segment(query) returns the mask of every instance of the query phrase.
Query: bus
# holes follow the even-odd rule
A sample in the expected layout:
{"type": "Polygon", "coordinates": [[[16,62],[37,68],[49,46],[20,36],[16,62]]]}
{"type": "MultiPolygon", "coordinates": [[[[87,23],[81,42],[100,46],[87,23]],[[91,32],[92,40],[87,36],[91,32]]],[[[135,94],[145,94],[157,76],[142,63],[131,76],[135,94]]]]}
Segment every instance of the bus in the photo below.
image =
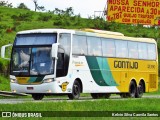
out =
{"type": "MultiPolygon", "coordinates": [[[[81,93],[90,93],[93,99],[104,98],[109,98],[111,94],[118,94],[125,99],[127,97],[138,98],[142,97],[143,93],[157,91],[158,89],[158,62],[157,45],[155,40],[150,38],[143,38],[129,37],[125,36],[121,33],[108,31],[89,29],[76,30],[62,29],[37,29],[33,30],[29,30],[18,32],[13,43],[10,61],[10,81],[11,91],[15,93],[22,93],[31,94],[34,100],[42,100],[45,95],[68,95],[69,99],[79,99],[81,93]]],[[[5,55],[6,48],[11,45],[4,45],[1,49],[1,57],[7,59],[5,55]]]]}

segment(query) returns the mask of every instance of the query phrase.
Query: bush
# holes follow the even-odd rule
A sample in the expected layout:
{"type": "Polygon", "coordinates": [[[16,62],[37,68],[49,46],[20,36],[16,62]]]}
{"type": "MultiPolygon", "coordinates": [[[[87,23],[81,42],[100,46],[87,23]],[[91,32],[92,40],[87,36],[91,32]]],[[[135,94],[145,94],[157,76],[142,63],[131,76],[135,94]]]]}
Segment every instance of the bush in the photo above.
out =
{"type": "Polygon", "coordinates": [[[38,18],[39,21],[49,21],[47,20],[52,19],[52,16],[50,15],[46,15],[42,14],[44,15],[41,14],[38,18]]]}
{"type": "Polygon", "coordinates": [[[29,12],[25,13],[22,14],[21,12],[19,15],[12,15],[11,18],[16,21],[31,21],[32,19],[32,14],[29,12]]]}
{"type": "Polygon", "coordinates": [[[0,74],[6,76],[10,75],[9,74],[9,61],[5,60],[0,58],[0,74]]]}

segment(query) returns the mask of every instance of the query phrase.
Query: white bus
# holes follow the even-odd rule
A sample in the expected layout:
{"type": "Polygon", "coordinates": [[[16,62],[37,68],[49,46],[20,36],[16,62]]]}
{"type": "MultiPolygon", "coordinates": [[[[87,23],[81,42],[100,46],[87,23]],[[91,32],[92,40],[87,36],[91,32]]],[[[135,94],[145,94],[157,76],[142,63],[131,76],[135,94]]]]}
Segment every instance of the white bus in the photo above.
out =
{"type": "MultiPolygon", "coordinates": [[[[46,95],[63,94],[68,95],[69,99],[77,99],[80,97],[80,93],[91,93],[92,98],[99,98],[103,97],[108,98],[113,93],[119,94],[123,97],[141,97],[145,91],[146,92],[156,91],[158,88],[158,66],[157,47],[155,40],[147,38],[142,38],[126,37],[121,33],[97,30],[87,29],[79,31],[75,30],[59,29],[38,29],[34,30],[30,30],[18,32],[14,41],[12,49],[10,65],[10,81],[11,91],[15,93],[23,93],[32,94],[33,99],[40,100],[46,95]]],[[[5,50],[9,45],[1,47],[1,54],[2,58],[5,58],[5,50]]]]}

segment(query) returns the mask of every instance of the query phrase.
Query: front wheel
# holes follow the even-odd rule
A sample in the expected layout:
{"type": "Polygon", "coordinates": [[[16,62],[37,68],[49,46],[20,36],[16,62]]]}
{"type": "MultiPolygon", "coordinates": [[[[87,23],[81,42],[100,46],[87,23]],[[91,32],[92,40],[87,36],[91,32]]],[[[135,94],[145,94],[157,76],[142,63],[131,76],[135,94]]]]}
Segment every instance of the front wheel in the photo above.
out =
{"type": "Polygon", "coordinates": [[[32,98],[35,100],[42,100],[44,96],[44,94],[32,94],[32,98]]]}
{"type": "Polygon", "coordinates": [[[80,95],[81,87],[78,81],[75,81],[72,88],[72,93],[70,94],[68,94],[69,99],[73,100],[74,99],[79,99],[80,95]]]}

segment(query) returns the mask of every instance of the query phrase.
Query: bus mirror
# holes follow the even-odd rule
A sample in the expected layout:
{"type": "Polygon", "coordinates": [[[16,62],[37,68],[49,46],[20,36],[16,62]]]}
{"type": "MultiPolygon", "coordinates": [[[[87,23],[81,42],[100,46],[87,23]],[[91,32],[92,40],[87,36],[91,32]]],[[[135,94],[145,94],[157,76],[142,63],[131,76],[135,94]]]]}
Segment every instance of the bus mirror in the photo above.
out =
{"type": "Polygon", "coordinates": [[[10,54],[9,51],[11,51],[11,48],[8,47],[13,46],[12,44],[5,45],[1,47],[1,58],[5,59],[10,60],[10,58],[6,58],[10,56],[10,54]],[[8,56],[6,51],[8,51],[8,56]],[[8,49],[6,50],[6,48],[8,49]],[[7,57],[6,56],[7,56],[7,57]]]}
{"type": "Polygon", "coordinates": [[[58,47],[59,43],[54,43],[56,44],[52,44],[52,57],[56,59],[58,59],[57,54],[58,56],[58,47]]]}

